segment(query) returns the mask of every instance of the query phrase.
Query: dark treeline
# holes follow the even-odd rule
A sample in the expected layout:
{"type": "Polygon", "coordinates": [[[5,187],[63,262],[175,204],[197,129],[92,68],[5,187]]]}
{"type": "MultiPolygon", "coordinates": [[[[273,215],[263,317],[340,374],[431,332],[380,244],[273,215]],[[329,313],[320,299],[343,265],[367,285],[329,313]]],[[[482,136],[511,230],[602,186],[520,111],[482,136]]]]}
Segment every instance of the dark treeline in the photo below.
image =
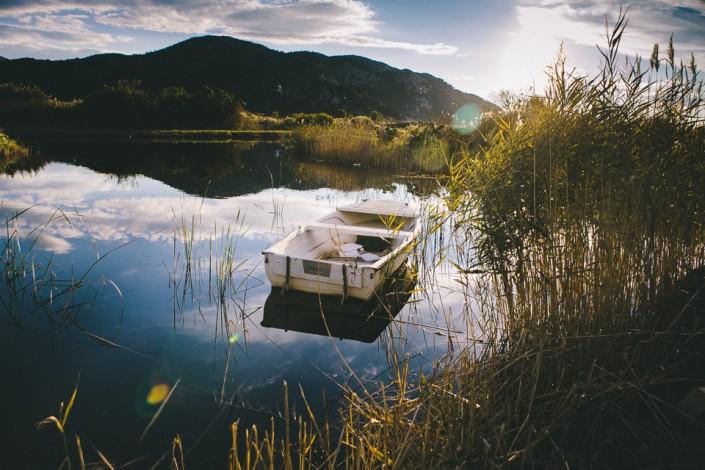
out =
{"type": "Polygon", "coordinates": [[[144,54],[125,55],[117,54],[100,54],[80,59],[59,61],[26,59],[0,61],[0,76],[3,82],[34,84],[50,94],[65,100],[84,97],[120,80],[140,80],[143,86],[156,91],[177,85],[190,90],[202,85],[234,94],[247,105],[248,110],[259,114],[326,113],[336,116],[368,114],[372,109],[399,120],[432,120],[451,115],[461,104],[474,103],[486,111],[497,108],[478,96],[464,93],[433,76],[394,68],[383,63],[356,56],[329,57],[318,53],[302,52],[282,53],[257,44],[224,36],[206,36],[190,39],[160,50],[144,54]]]}
{"type": "Polygon", "coordinates": [[[156,91],[143,88],[139,82],[121,82],[107,86],[78,100],[62,101],[49,95],[34,85],[13,84],[9,83],[0,84],[0,124],[9,128],[19,126],[71,127],[79,125],[96,128],[155,129],[232,129],[240,126],[242,107],[237,98],[227,92],[203,86],[193,90],[177,87],[171,87],[156,91]]]}

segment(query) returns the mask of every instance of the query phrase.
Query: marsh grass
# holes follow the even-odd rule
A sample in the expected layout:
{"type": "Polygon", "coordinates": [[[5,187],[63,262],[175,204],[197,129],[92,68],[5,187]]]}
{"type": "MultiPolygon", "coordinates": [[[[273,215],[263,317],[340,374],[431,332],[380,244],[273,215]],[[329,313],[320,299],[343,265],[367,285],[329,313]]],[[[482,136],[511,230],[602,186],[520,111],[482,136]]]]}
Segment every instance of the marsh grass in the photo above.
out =
{"type": "Polygon", "coordinates": [[[58,468],[64,468],[64,466],[70,470],[74,469],[73,462],[77,461],[79,470],[85,470],[88,468],[105,468],[111,470],[116,468],[99,449],[94,448],[97,460],[94,462],[87,462],[81,440],[79,434],[74,434],[74,447],[69,446],[69,440],[67,436],[69,435],[68,420],[77,398],[80,378],[80,372],[77,381],[69,400],[65,406],[63,400],[59,406],[59,410],[58,417],[53,415],[47,417],[39,421],[36,425],[36,429],[40,431],[48,427],[56,429],[62,437],[62,441],[64,453],[64,459],[58,468]]]}
{"type": "MultiPolygon", "coordinates": [[[[221,410],[232,401],[226,390],[233,376],[229,373],[232,361],[237,363],[237,352],[247,353],[248,319],[259,309],[250,307],[248,303],[248,292],[254,286],[262,283],[253,276],[259,263],[252,263],[249,258],[240,256],[238,245],[242,237],[246,236],[248,229],[245,225],[245,214],[238,210],[234,215],[232,224],[221,226],[214,224],[210,230],[203,225],[204,197],[190,210],[183,206],[180,213],[173,211],[176,228],[173,235],[173,253],[170,270],[164,262],[169,278],[169,285],[172,291],[174,329],[185,324],[187,312],[191,312],[195,325],[198,315],[204,321],[209,321],[204,310],[214,312],[213,362],[219,346],[224,346],[225,360],[221,384],[216,403],[221,410]]],[[[277,209],[277,202],[273,198],[273,208],[277,209]]]]}
{"type": "Polygon", "coordinates": [[[456,150],[445,136],[437,131],[434,125],[412,124],[405,126],[395,126],[377,123],[366,117],[357,117],[346,119],[337,119],[328,125],[314,125],[302,126],[296,129],[293,136],[296,153],[304,157],[342,165],[430,174],[441,174],[446,173],[456,150]]]}
{"type": "MultiPolygon", "coordinates": [[[[481,333],[476,341],[437,362],[433,370],[413,373],[403,359],[393,380],[362,391],[348,388],[332,440],[316,432],[319,456],[305,447],[296,455],[317,468],[484,468],[495,467],[582,468],[701,467],[705,458],[700,442],[705,435],[703,423],[677,406],[688,390],[705,383],[700,361],[705,347],[703,196],[696,188],[705,186],[702,84],[694,61],[678,65],[672,43],[664,59],[655,52],[646,68],[639,58],[622,63],[618,53],[627,15],[622,14],[608,34],[601,72],[586,77],[567,70],[562,56],[550,71],[547,95],[524,97],[497,119],[497,128],[487,135],[483,150],[452,165],[447,203],[455,231],[446,243],[453,248],[460,283],[468,294],[467,314],[481,333]]],[[[249,457],[230,468],[272,468],[268,461],[253,457],[273,452],[275,438],[269,434],[262,441],[254,431],[246,436],[249,457]]],[[[294,449],[286,438],[276,448],[294,449]]]]}
{"type": "Polygon", "coordinates": [[[242,293],[246,291],[250,277],[246,272],[243,279],[235,277],[244,272],[240,269],[251,260],[246,258],[238,259],[237,246],[241,237],[247,233],[247,229],[244,225],[244,215],[238,211],[234,216],[234,223],[219,228],[216,223],[210,231],[203,226],[202,213],[205,198],[202,198],[196,207],[191,212],[183,206],[179,214],[173,210],[173,215],[176,225],[172,238],[172,256],[170,269],[164,264],[169,276],[169,285],[173,292],[172,296],[174,317],[174,326],[185,321],[184,313],[188,306],[201,313],[202,305],[215,305],[221,318],[227,323],[229,302],[237,300],[242,293]]]}
{"type": "MultiPolygon", "coordinates": [[[[61,434],[65,453],[65,459],[62,465],[67,464],[67,467],[71,470],[72,466],[68,443],[66,435],[66,428],[68,419],[75,402],[78,390],[78,380],[76,385],[66,406],[64,406],[64,402],[61,402],[59,408],[59,417],[52,415],[45,418],[38,422],[36,425],[37,430],[40,430],[48,426],[53,426],[61,434]]],[[[83,462],[83,460],[79,438],[76,435],[77,443],[77,449],[81,462],[83,462]]],[[[83,464],[80,468],[84,468],[83,464]]]]}
{"type": "Polygon", "coordinates": [[[57,224],[72,224],[71,218],[59,207],[48,216],[46,221],[33,227],[26,227],[23,220],[34,207],[30,207],[21,211],[17,211],[5,220],[5,228],[0,247],[0,305],[7,315],[10,322],[16,326],[23,327],[25,316],[42,314],[55,326],[65,324],[74,326],[94,339],[115,347],[119,346],[92,333],[81,326],[79,318],[79,312],[90,310],[95,297],[78,296],[79,292],[93,291],[94,296],[112,291],[122,300],[122,293],[118,285],[112,280],[103,276],[99,277],[91,275],[101,262],[125,245],[121,245],[103,254],[96,252],[96,258],[90,265],[79,271],[75,270],[73,266],[69,269],[56,264],[54,253],[38,254],[38,245],[42,238],[57,224]]]}
{"type": "Polygon", "coordinates": [[[525,465],[585,467],[610,466],[628,468],[649,465],[697,465],[705,456],[693,443],[704,429],[677,408],[678,401],[705,378],[695,365],[703,349],[703,312],[693,308],[693,301],[701,296],[705,280],[698,270],[705,259],[705,235],[702,224],[703,196],[692,189],[705,184],[701,149],[704,142],[702,88],[693,59],[688,65],[676,63],[672,43],[665,59],[654,56],[646,69],[639,58],[618,63],[619,44],[627,23],[623,14],[607,36],[607,48],[600,51],[604,66],[596,76],[582,76],[566,69],[562,54],[550,70],[546,97],[528,96],[501,119],[495,133],[488,135],[486,149],[454,166],[448,201],[457,218],[458,232],[476,241],[476,254],[466,256],[468,274],[479,265],[490,271],[473,281],[489,286],[488,295],[475,311],[489,342],[478,357],[466,351],[442,373],[436,385],[468,401],[465,408],[440,394],[427,400],[444,415],[434,425],[446,425],[440,445],[445,450],[431,460],[437,464],[525,465]],[[449,428],[454,412],[462,416],[457,426],[449,428]]]}

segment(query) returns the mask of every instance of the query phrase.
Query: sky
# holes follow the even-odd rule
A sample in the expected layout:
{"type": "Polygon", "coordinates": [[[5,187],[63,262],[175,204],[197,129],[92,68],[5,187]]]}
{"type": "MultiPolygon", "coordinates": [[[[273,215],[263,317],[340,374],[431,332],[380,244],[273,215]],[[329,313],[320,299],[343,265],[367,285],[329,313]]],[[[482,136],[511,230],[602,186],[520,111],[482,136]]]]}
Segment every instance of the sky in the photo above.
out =
{"type": "Polygon", "coordinates": [[[620,7],[628,9],[629,23],[620,51],[627,55],[637,54],[648,58],[655,42],[665,51],[669,36],[673,35],[677,56],[686,61],[692,51],[699,64],[705,65],[705,0],[596,0],[574,1],[546,0],[124,0],[0,0],[0,55],[9,58],[29,57],[51,59],[82,57],[102,52],[141,53],[162,48],[185,39],[206,34],[227,35],[260,43],[281,51],[310,50],[330,55],[353,54],[365,56],[394,66],[432,74],[460,89],[492,100],[500,90],[525,90],[532,87],[540,91],[545,83],[545,69],[552,62],[563,42],[571,66],[580,71],[593,71],[600,65],[596,45],[604,45],[605,21],[614,22],[620,7]]]}

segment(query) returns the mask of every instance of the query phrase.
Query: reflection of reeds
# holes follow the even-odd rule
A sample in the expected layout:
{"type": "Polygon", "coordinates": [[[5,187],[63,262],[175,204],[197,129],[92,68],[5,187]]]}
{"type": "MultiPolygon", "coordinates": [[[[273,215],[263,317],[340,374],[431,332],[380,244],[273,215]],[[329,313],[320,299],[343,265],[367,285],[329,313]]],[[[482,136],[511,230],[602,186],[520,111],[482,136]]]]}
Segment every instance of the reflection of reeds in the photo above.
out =
{"type": "Polygon", "coordinates": [[[6,220],[3,244],[0,253],[0,304],[8,315],[10,321],[19,326],[23,324],[23,316],[42,311],[50,321],[57,324],[62,323],[80,325],[77,319],[77,313],[82,308],[89,308],[92,303],[84,300],[77,301],[79,291],[88,287],[92,288],[111,289],[122,299],[122,292],[116,283],[108,278],[94,279],[89,276],[102,261],[124,246],[123,244],[103,254],[96,253],[96,260],[81,272],[74,272],[73,267],[68,273],[56,265],[54,253],[43,255],[37,254],[37,244],[54,223],[65,223],[71,225],[71,220],[61,209],[57,209],[42,223],[22,234],[20,228],[21,218],[34,207],[17,212],[6,220]]]}
{"type": "Polygon", "coordinates": [[[178,227],[173,236],[173,250],[172,269],[169,280],[169,284],[173,289],[173,317],[174,327],[176,327],[177,317],[177,312],[181,313],[185,304],[187,296],[190,292],[192,302],[194,298],[193,272],[194,270],[194,245],[196,233],[197,215],[193,213],[189,221],[186,220],[185,212],[182,211],[178,227]],[[177,249],[177,244],[181,246],[181,250],[177,249]],[[178,271],[183,266],[183,272],[178,271]]]}
{"type": "Polygon", "coordinates": [[[232,224],[221,227],[214,225],[210,234],[201,226],[203,203],[189,218],[183,213],[175,218],[177,225],[173,239],[173,251],[169,281],[172,292],[174,328],[179,323],[184,324],[186,308],[191,308],[196,312],[205,320],[202,306],[212,306],[216,313],[215,317],[214,344],[222,341],[226,349],[223,377],[218,403],[222,406],[225,402],[225,395],[229,369],[231,360],[235,360],[234,348],[244,349],[247,339],[247,329],[246,320],[251,313],[247,303],[247,295],[257,265],[246,267],[250,259],[238,257],[238,244],[241,237],[247,233],[244,214],[239,211],[236,213],[232,224]]]}

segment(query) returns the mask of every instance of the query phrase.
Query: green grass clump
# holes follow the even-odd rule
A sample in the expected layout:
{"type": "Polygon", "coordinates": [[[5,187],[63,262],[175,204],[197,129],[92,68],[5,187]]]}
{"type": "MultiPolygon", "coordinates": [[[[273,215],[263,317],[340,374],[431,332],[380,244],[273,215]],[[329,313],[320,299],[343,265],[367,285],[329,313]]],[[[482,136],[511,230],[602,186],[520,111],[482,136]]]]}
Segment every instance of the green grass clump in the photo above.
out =
{"type": "Polygon", "coordinates": [[[9,167],[20,159],[29,156],[29,149],[19,144],[0,130],[0,172],[4,172],[9,167]]]}
{"type": "Polygon", "coordinates": [[[0,157],[3,159],[9,159],[27,156],[29,152],[27,148],[19,144],[4,133],[0,130],[0,157]]]}

